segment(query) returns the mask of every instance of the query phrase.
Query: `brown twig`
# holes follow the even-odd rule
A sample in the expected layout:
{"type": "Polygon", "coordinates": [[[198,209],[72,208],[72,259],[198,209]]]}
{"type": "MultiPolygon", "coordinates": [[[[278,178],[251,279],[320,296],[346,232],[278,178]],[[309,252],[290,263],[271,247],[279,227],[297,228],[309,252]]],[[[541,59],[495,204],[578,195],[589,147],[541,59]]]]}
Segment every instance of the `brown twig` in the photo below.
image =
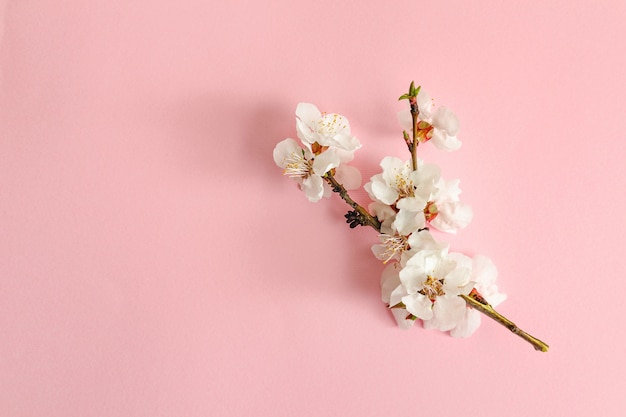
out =
{"type": "Polygon", "coordinates": [[[547,352],[549,348],[547,344],[522,330],[514,323],[499,313],[489,304],[474,290],[468,295],[459,295],[465,300],[468,305],[484,314],[495,321],[507,328],[513,333],[525,340],[533,346],[537,351],[547,352]]]}

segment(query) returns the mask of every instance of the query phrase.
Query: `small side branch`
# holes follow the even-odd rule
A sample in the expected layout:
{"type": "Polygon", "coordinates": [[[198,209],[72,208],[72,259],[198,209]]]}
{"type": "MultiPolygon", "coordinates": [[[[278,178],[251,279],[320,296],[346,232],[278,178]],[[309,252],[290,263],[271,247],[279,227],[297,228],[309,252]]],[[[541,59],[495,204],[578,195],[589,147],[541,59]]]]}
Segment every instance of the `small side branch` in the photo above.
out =
{"type": "Polygon", "coordinates": [[[361,219],[363,219],[363,224],[371,227],[380,232],[381,225],[379,220],[373,216],[363,207],[357,203],[349,196],[348,192],[343,185],[338,182],[334,177],[332,172],[329,171],[324,177],[327,183],[331,186],[333,191],[339,194],[342,199],[356,211],[361,219]]]}
{"type": "Polygon", "coordinates": [[[499,313],[489,304],[476,291],[472,291],[469,295],[460,295],[466,302],[470,306],[474,308],[500,324],[507,328],[513,333],[525,340],[533,346],[537,351],[547,352],[549,348],[547,344],[522,330],[514,323],[499,313]]]}

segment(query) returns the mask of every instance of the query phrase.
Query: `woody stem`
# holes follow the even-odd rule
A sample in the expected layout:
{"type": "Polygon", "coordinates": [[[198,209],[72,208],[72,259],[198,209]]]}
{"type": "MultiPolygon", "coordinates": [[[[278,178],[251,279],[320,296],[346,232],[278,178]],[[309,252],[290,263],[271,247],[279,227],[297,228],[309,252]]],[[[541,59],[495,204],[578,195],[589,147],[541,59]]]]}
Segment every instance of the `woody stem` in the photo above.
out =
{"type": "Polygon", "coordinates": [[[381,225],[379,220],[375,217],[370,214],[365,208],[357,203],[349,196],[348,192],[345,187],[336,180],[331,170],[325,174],[324,178],[327,183],[331,186],[333,191],[338,193],[342,199],[356,211],[360,214],[365,221],[365,224],[373,228],[377,231],[380,232],[381,225]]]}
{"type": "Polygon", "coordinates": [[[417,133],[417,127],[419,111],[416,99],[415,97],[410,99],[410,104],[412,120],[412,144],[411,148],[412,168],[414,171],[417,170],[417,148],[419,144],[417,133]]]}
{"type": "Polygon", "coordinates": [[[533,346],[537,351],[547,352],[549,348],[547,344],[522,330],[514,323],[499,313],[489,304],[476,291],[472,291],[469,295],[460,295],[468,305],[482,313],[507,328],[513,333],[525,340],[533,346]]]}

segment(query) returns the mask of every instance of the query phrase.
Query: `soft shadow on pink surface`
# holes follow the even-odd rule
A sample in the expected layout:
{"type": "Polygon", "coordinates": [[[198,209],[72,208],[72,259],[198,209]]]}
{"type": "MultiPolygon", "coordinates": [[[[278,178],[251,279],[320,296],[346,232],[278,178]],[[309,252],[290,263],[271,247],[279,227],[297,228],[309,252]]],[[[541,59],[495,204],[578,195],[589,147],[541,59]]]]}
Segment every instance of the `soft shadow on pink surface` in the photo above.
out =
{"type": "MultiPolygon", "coordinates": [[[[372,257],[370,247],[377,239],[377,232],[371,229],[346,232],[349,228],[343,215],[351,208],[336,195],[315,203],[308,202],[293,180],[282,175],[282,171],[274,162],[272,156],[273,150],[277,143],[288,137],[298,140],[295,129],[295,108],[297,103],[287,103],[277,99],[232,106],[238,109],[235,117],[240,120],[244,133],[234,139],[240,146],[239,154],[248,176],[254,178],[253,183],[266,189],[268,193],[265,199],[259,203],[266,205],[274,213],[296,205],[307,211],[300,216],[291,212],[283,224],[273,225],[273,228],[264,228],[263,221],[256,226],[261,230],[271,234],[285,228],[289,230],[287,235],[293,235],[301,225],[299,218],[314,227],[305,239],[324,242],[312,255],[315,263],[327,262],[328,258],[316,258],[320,256],[333,257],[332,264],[341,263],[341,269],[331,273],[325,278],[355,294],[364,294],[373,308],[385,308],[380,299],[379,279],[380,263],[372,257]],[[315,230],[321,226],[326,231],[321,239],[315,235],[315,230]],[[325,248],[342,248],[340,253],[325,248]]],[[[289,292],[294,280],[301,281],[294,287],[309,293],[321,291],[319,278],[312,279],[306,275],[298,277],[287,271],[273,276],[277,285],[285,287],[285,295],[292,296],[289,292]]],[[[293,246],[287,250],[304,253],[305,249],[298,246],[293,246]]],[[[360,195],[362,204],[367,205],[370,199],[360,195]]],[[[337,297],[331,291],[325,294],[330,298],[337,297]]]]}

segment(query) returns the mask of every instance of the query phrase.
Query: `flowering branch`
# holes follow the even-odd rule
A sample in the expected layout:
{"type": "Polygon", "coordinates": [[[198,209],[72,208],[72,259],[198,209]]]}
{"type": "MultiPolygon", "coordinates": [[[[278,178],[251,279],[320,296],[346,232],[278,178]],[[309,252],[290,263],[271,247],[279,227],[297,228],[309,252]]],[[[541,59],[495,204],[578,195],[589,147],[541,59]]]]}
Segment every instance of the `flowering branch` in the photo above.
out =
{"type": "MultiPolygon", "coordinates": [[[[463,294],[459,294],[469,307],[473,308],[507,328],[512,332],[528,342],[538,351],[547,352],[549,348],[547,344],[519,328],[516,324],[495,310],[484,298],[479,292],[474,289],[467,295],[463,294]]],[[[361,225],[367,225],[380,232],[380,223],[377,218],[370,215],[369,212],[349,197],[347,190],[340,184],[336,180],[333,175],[329,172],[325,178],[326,180],[347,204],[354,208],[361,216],[366,219],[361,225]]],[[[400,302],[397,304],[388,308],[405,308],[404,303],[400,302]]],[[[409,317],[410,321],[418,318],[411,314],[409,317]]],[[[358,224],[352,223],[350,228],[353,228],[358,224]]],[[[422,229],[417,232],[424,230],[422,229]]]]}
{"type": "Polygon", "coordinates": [[[403,138],[411,155],[409,162],[388,156],[380,162],[382,172],[373,176],[364,187],[372,200],[367,209],[353,200],[348,192],[361,184],[359,171],[346,165],[362,145],[351,133],[348,120],[342,115],[322,113],[312,104],[300,103],[296,110],[297,133],[303,147],[291,138],[283,140],[274,149],[274,160],[286,176],[293,178],[311,202],[316,202],[331,191],[337,193],[352,209],[345,216],[352,229],[359,225],[371,227],[379,233],[380,243],[372,246],[372,253],[386,265],[381,281],[383,302],[389,307],[400,327],[409,328],[419,319],[425,328],[447,331],[454,337],[468,337],[479,327],[482,313],[504,326],[540,351],[548,351],[547,344],[525,332],[493,308],[506,298],[495,285],[498,270],[488,258],[480,255],[471,258],[463,254],[449,251],[449,245],[434,239],[430,227],[443,232],[453,233],[469,224],[473,215],[471,208],[459,200],[459,180],[446,181],[441,177],[439,167],[419,161],[416,150],[420,143],[431,141],[439,149],[452,152],[462,145],[456,137],[460,125],[454,113],[442,106],[433,111],[431,98],[412,82],[408,92],[399,98],[409,100],[409,110],[398,115],[403,128],[403,138]]]}

